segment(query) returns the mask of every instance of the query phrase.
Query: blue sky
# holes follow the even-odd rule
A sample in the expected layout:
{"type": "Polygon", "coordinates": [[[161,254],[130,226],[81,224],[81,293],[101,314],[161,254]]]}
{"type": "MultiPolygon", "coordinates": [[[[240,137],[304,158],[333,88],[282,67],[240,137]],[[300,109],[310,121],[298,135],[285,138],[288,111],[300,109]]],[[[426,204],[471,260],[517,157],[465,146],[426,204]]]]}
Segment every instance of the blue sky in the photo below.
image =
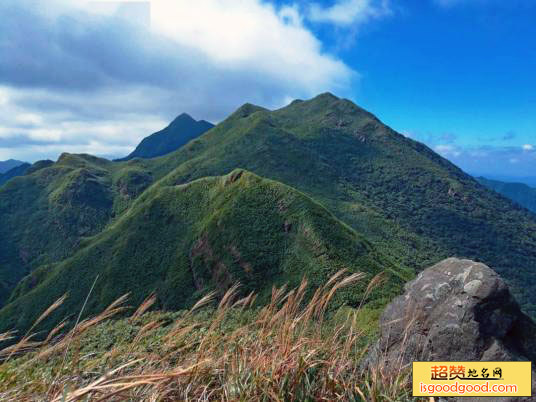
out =
{"type": "MultiPolygon", "coordinates": [[[[536,2],[510,1],[461,1],[442,4],[420,0],[406,2],[399,8],[392,6],[393,13],[363,28],[339,54],[353,68],[360,72],[361,79],[352,93],[352,98],[396,129],[435,148],[463,167],[477,173],[524,175],[536,174],[536,161],[533,154],[528,157],[530,146],[536,143],[536,26],[536,2]],[[498,157],[501,164],[496,166],[498,157]],[[489,158],[475,156],[479,154],[489,158]]],[[[321,33],[332,46],[338,46],[338,32],[330,32],[324,29],[321,33]]]]}
{"type": "Polygon", "coordinates": [[[44,158],[56,158],[62,151],[85,152],[111,157],[127,154],[143,137],[162,127],[181,111],[216,122],[247,101],[275,109],[295,98],[308,98],[326,90],[352,100],[372,112],[399,132],[425,143],[470,173],[519,177],[536,175],[536,23],[536,2],[529,0],[335,0],[314,2],[299,0],[176,0],[125,1],[49,0],[3,0],[0,6],[0,54],[5,62],[0,64],[0,160],[12,157],[32,161],[44,158]]]}

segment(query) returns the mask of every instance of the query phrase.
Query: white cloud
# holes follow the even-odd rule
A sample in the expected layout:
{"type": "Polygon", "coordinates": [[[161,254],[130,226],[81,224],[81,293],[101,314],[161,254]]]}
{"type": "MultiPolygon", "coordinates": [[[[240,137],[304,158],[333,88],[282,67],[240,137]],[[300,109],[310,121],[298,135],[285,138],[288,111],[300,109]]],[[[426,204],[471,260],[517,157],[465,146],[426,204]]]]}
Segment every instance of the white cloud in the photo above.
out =
{"type": "MultiPolygon", "coordinates": [[[[3,112],[0,116],[0,160],[10,158],[31,161],[42,159],[54,159],[63,152],[87,153],[117,157],[128,154],[143,137],[164,127],[170,122],[166,119],[162,119],[157,113],[151,114],[151,110],[146,103],[127,103],[125,110],[120,107],[128,97],[142,101],[144,94],[150,94],[148,90],[130,90],[124,93],[108,94],[104,91],[97,91],[98,96],[91,98],[74,94],[50,94],[43,90],[18,90],[0,87],[0,92],[6,94],[7,101],[2,108],[3,112]],[[39,115],[23,111],[36,108],[44,102],[58,105],[39,115]],[[139,111],[146,108],[150,111],[146,113],[139,111]]],[[[151,94],[154,100],[155,95],[151,94]]]]}
{"type": "Polygon", "coordinates": [[[532,151],[534,150],[534,146],[531,144],[524,144],[522,147],[523,150],[526,151],[532,151]]]}
{"type": "Polygon", "coordinates": [[[152,0],[151,18],[153,28],[185,46],[194,47],[225,68],[244,68],[274,77],[279,80],[290,80],[317,92],[341,79],[348,78],[351,74],[350,69],[342,62],[322,52],[322,44],[313,34],[302,25],[298,9],[286,7],[278,10],[273,5],[256,0],[204,0],[171,2],[167,0],[152,0]]]}
{"type": "MultiPolygon", "coordinates": [[[[333,91],[344,96],[351,83],[360,76],[337,57],[324,51],[322,42],[303,23],[305,16],[296,6],[277,7],[262,0],[151,0],[151,26],[137,23],[144,17],[124,8],[137,2],[108,2],[97,8],[95,1],[75,0],[50,0],[45,3],[35,0],[1,0],[0,11],[7,23],[0,26],[0,50],[12,63],[0,65],[0,101],[3,111],[0,121],[0,156],[11,150],[13,157],[24,154],[28,160],[55,156],[49,152],[60,152],[56,145],[85,152],[100,153],[109,145],[109,154],[127,147],[132,148],[143,137],[160,128],[181,112],[191,113],[193,117],[217,122],[246,101],[269,107],[280,107],[289,99],[310,97],[324,91],[333,91]],[[50,153],[41,152],[30,158],[28,152],[36,152],[38,146],[50,153]]],[[[361,11],[372,18],[383,9],[371,3],[361,11]]]]}
{"type": "Polygon", "coordinates": [[[6,89],[0,87],[0,106],[4,106],[8,104],[9,100],[8,94],[6,89]]]}
{"type": "Polygon", "coordinates": [[[343,26],[356,25],[362,24],[372,19],[380,18],[391,14],[390,2],[387,0],[337,0],[332,6],[326,7],[314,2],[310,7],[309,14],[309,19],[315,22],[329,23],[343,26]]]}
{"type": "Polygon", "coordinates": [[[435,151],[443,156],[448,157],[457,157],[461,155],[461,151],[455,146],[451,144],[440,144],[434,147],[435,151]]]}
{"type": "MultiPolygon", "coordinates": [[[[15,121],[24,126],[34,126],[38,125],[43,124],[43,119],[41,115],[33,113],[21,113],[14,116],[15,120],[15,121]]],[[[3,105],[6,106],[7,102],[3,105]]]]}
{"type": "MultiPolygon", "coordinates": [[[[307,89],[307,93],[314,94],[330,88],[341,87],[355,74],[345,63],[333,56],[323,52],[321,42],[302,24],[303,18],[297,6],[285,6],[278,8],[262,0],[148,0],[152,30],[156,33],[164,35],[182,47],[192,48],[202,53],[213,63],[224,69],[234,70],[243,69],[267,75],[273,79],[288,81],[307,89]]],[[[111,16],[120,11],[122,15],[128,14],[121,5],[135,5],[138,1],[126,0],[112,1],[60,0],[64,4],[76,5],[80,10],[111,16]],[[94,7],[100,3],[102,7],[94,7]]],[[[380,11],[374,7],[368,7],[363,11],[372,14],[380,11]]]]}
{"type": "Polygon", "coordinates": [[[118,156],[124,156],[130,153],[133,149],[129,146],[124,146],[102,143],[94,141],[88,144],[80,145],[63,144],[35,145],[28,145],[22,148],[8,148],[0,147],[0,160],[6,160],[12,158],[25,161],[31,161],[49,159],[55,160],[62,152],[75,153],[85,153],[93,155],[98,155],[103,157],[114,158],[118,156]]]}

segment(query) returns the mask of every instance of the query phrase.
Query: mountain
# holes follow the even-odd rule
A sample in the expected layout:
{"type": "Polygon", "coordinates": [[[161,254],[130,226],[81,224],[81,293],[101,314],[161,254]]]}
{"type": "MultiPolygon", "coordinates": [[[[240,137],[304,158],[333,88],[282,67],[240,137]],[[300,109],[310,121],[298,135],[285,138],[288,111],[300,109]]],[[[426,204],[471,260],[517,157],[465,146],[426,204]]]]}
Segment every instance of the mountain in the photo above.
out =
{"type": "Polygon", "coordinates": [[[77,249],[82,238],[96,234],[101,231],[112,218],[124,210],[132,198],[136,197],[153,181],[141,159],[120,164],[88,155],[78,155],[62,154],[56,163],[49,161],[36,162],[24,176],[16,177],[0,187],[0,275],[0,307],[5,300],[21,278],[39,266],[64,259],[77,249]]]}
{"type": "Polygon", "coordinates": [[[21,164],[16,166],[10,169],[6,172],[2,174],[0,174],[0,186],[12,178],[26,174],[26,173],[31,166],[31,165],[27,163],[23,163],[21,164]]]}
{"type": "MultiPolygon", "coordinates": [[[[291,287],[298,286],[303,276],[307,277],[311,286],[319,287],[340,269],[367,273],[367,278],[352,288],[341,292],[338,304],[345,303],[357,307],[371,278],[382,271],[387,273],[386,284],[371,297],[376,303],[387,300],[399,291],[407,274],[399,270],[370,243],[310,198],[286,185],[238,169],[225,176],[202,178],[183,185],[157,183],[137,199],[124,215],[96,236],[82,241],[78,252],[61,263],[40,267],[22,281],[11,295],[12,302],[0,312],[0,328],[26,328],[42,313],[42,306],[51,304],[66,291],[70,296],[54,316],[61,317],[81,308],[94,280],[99,277],[85,313],[95,313],[101,311],[121,294],[131,292],[130,300],[138,304],[154,290],[159,296],[160,309],[178,309],[190,305],[211,289],[221,295],[238,280],[245,295],[255,290],[263,301],[269,300],[273,285],[280,286],[287,282],[291,287]]],[[[51,326],[58,322],[52,319],[51,326]]]]}
{"type": "Polygon", "coordinates": [[[171,154],[155,160],[152,171],[159,177],[171,171],[163,180],[170,183],[180,184],[203,176],[223,174],[236,167],[247,169],[261,176],[280,181],[306,193],[375,244],[396,263],[419,270],[448,256],[464,257],[486,263],[507,279],[518,299],[526,310],[536,313],[536,220],[533,215],[486,188],[453,164],[422,144],[407,138],[388,127],[373,115],[347,100],[323,93],[310,101],[295,101],[283,108],[272,111],[246,104],[210,131],[171,154]]]}
{"type": "Polygon", "coordinates": [[[482,177],[478,177],[477,180],[483,185],[514,201],[520,205],[536,213],[536,188],[530,187],[523,183],[509,183],[496,180],[493,180],[482,177]]]}
{"type": "Polygon", "coordinates": [[[511,181],[520,182],[528,185],[531,187],[532,187],[536,188],[536,176],[532,176],[534,177],[525,177],[517,178],[514,180],[511,181]]]}
{"type": "Polygon", "coordinates": [[[3,174],[12,169],[25,163],[25,162],[20,161],[18,160],[11,159],[4,161],[0,161],[0,174],[3,174]]]}
{"type": "Polygon", "coordinates": [[[185,144],[212,128],[215,125],[203,120],[197,121],[187,114],[183,113],[176,118],[172,123],[162,130],[155,133],[143,139],[133,152],[126,157],[117,161],[126,161],[137,157],[142,158],[152,158],[164,155],[174,151],[178,149],[185,144]]]}
{"type": "MultiPolygon", "coordinates": [[[[139,299],[143,291],[135,284],[139,281],[144,290],[160,289],[162,306],[175,307],[187,304],[194,288],[191,281],[181,289],[180,276],[168,275],[170,253],[158,250],[176,250],[171,261],[178,266],[187,268],[193,245],[200,237],[205,224],[220,216],[220,211],[206,203],[206,195],[186,200],[179,193],[193,182],[216,194],[226,190],[203,178],[227,175],[238,168],[301,194],[357,233],[380,256],[384,266],[395,272],[406,272],[406,268],[420,270],[449,256],[464,257],[483,262],[497,271],[508,281],[525,311],[536,314],[536,219],[534,215],[487,188],[424,145],[400,135],[371,114],[347,100],[323,93],[309,101],[296,100],[284,108],[272,111],[246,103],[217,126],[173,152],[160,158],[112,162],[84,155],[63,155],[56,164],[12,180],[0,189],[0,272],[9,279],[3,295],[11,301],[0,312],[0,322],[12,322],[34,316],[45,300],[58,296],[72,284],[77,303],[97,274],[106,279],[101,285],[106,291],[97,290],[96,303],[120,294],[129,284],[139,299]],[[192,216],[190,224],[176,219],[173,204],[192,216]],[[188,205],[197,203],[207,210],[201,214],[188,205]],[[11,291],[22,276],[33,271],[15,290],[11,291]],[[195,238],[185,236],[194,232],[195,238]]],[[[238,206],[246,215],[235,214],[240,230],[236,237],[222,232],[221,237],[240,247],[250,247],[248,262],[263,261],[282,246],[273,230],[265,238],[251,230],[266,226],[263,216],[273,216],[257,198],[251,198],[260,212],[238,206]]],[[[328,248],[335,253],[344,249],[331,238],[328,248]]],[[[216,231],[230,226],[234,220],[229,218],[222,227],[211,226],[216,231]]],[[[235,195],[226,192],[227,202],[234,205],[235,195]]],[[[247,193],[247,180],[239,190],[247,193]]],[[[290,276],[285,273],[276,279],[283,280],[290,276]]],[[[332,222],[334,237],[339,231],[332,222]]]]}

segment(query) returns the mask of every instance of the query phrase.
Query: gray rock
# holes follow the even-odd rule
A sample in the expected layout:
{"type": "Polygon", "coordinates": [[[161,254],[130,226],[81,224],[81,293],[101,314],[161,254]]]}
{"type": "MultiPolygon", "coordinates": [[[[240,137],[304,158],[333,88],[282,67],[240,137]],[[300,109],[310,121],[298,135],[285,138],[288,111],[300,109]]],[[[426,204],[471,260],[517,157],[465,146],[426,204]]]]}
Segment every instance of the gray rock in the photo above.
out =
{"type": "MultiPolygon", "coordinates": [[[[404,293],[387,306],[380,320],[381,334],[378,343],[373,347],[365,361],[365,366],[382,367],[385,373],[394,373],[402,368],[410,366],[413,361],[482,361],[525,360],[536,361],[536,324],[521,311],[501,277],[486,265],[468,260],[449,258],[423,271],[412,281],[406,284],[404,293]]],[[[534,383],[532,395],[536,395],[534,383]]],[[[511,400],[502,397],[502,401],[511,400]]],[[[534,396],[533,398],[523,400],[536,400],[534,396]]],[[[463,398],[464,402],[471,399],[463,398]]]]}

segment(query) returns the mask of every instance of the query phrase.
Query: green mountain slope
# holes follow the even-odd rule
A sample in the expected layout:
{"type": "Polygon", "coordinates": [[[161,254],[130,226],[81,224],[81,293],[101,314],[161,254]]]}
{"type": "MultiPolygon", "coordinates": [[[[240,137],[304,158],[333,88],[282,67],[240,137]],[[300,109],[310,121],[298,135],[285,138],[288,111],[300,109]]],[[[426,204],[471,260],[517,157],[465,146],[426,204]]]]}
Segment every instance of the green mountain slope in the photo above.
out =
{"type": "Polygon", "coordinates": [[[323,204],[339,218],[367,237],[398,263],[419,269],[448,256],[460,256],[482,261],[495,269],[510,282],[518,299],[527,311],[536,314],[536,220],[532,214],[514,206],[502,197],[480,185],[471,177],[424,145],[402,136],[383,124],[374,116],[349,101],[325,93],[309,101],[294,101],[289,106],[273,111],[246,104],[216,127],[172,154],[154,160],[152,170],[159,177],[174,169],[164,180],[168,183],[179,184],[200,177],[225,173],[237,166],[293,186],[323,204]]]}
{"type": "Polygon", "coordinates": [[[134,198],[152,182],[152,178],[141,160],[119,165],[112,162],[87,155],[75,155],[63,154],[55,164],[49,161],[37,162],[29,168],[26,175],[14,178],[0,188],[0,280],[0,306],[4,303],[10,292],[22,277],[40,265],[61,260],[68,256],[78,248],[79,241],[84,237],[96,234],[117,214],[124,210],[134,198]]]}
{"type": "Polygon", "coordinates": [[[215,125],[203,120],[197,121],[187,114],[183,113],[176,118],[172,123],[162,130],[155,133],[143,139],[133,152],[126,157],[117,161],[129,160],[137,157],[142,158],[150,158],[165,155],[178,149],[185,144],[212,128],[215,125]]]}
{"type": "Polygon", "coordinates": [[[521,183],[509,183],[495,180],[491,180],[483,177],[477,177],[478,182],[485,186],[514,201],[520,205],[536,213],[536,188],[529,187],[528,185],[521,183]]]}
{"type": "Polygon", "coordinates": [[[367,279],[355,286],[340,292],[338,302],[356,306],[360,301],[369,280],[379,272],[386,271],[388,281],[372,297],[376,304],[385,302],[401,288],[401,273],[367,241],[321,206],[303,194],[283,184],[261,178],[243,170],[236,170],[226,176],[203,178],[184,185],[170,185],[160,182],[140,196],[123,216],[98,235],[82,242],[80,251],[59,264],[39,268],[21,282],[12,295],[13,302],[0,311],[0,331],[9,328],[26,328],[50,304],[64,293],[69,291],[69,297],[48,324],[53,325],[58,319],[79,310],[97,275],[99,279],[84,313],[98,312],[122,294],[130,292],[132,303],[140,303],[152,290],[157,292],[161,309],[184,308],[212,289],[221,294],[239,280],[244,295],[254,290],[260,293],[260,299],[268,300],[273,286],[288,282],[292,286],[297,286],[305,274],[314,288],[322,285],[333,274],[343,268],[367,273],[367,279]]]}
{"type": "MultiPolygon", "coordinates": [[[[329,94],[323,94],[309,101],[296,101],[274,112],[247,103],[214,128],[169,155],[152,159],[135,159],[128,162],[113,163],[84,156],[69,155],[53,166],[13,180],[0,190],[0,233],[12,245],[0,250],[0,268],[9,273],[13,267],[20,270],[20,255],[35,244],[37,258],[23,265],[27,272],[43,263],[53,262],[74,254],[83,236],[93,235],[131,213],[129,206],[141,194],[134,204],[142,203],[155,188],[172,188],[203,177],[225,175],[237,168],[247,169],[260,176],[287,184],[309,196],[363,236],[395,265],[420,269],[450,255],[482,261],[496,270],[511,283],[518,299],[527,311],[536,315],[536,219],[532,214],[485,187],[424,145],[402,136],[380,122],[376,117],[352,103],[329,94]],[[65,203],[64,214],[75,211],[67,226],[77,242],[59,232],[47,214],[25,217],[26,211],[51,209],[49,194],[59,188],[70,188],[69,194],[81,191],[76,203],[65,203]],[[106,205],[92,203],[91,191],[82,190],[92,183],[105,195],[106,205]],[[28,203],[12,202],[9,208],[3,208],[7,188],[28,203]],[[82,225],[76,220],[81,217],[98,216],[97,222],[82,225]],[[50,236],[41,230],[41,221],[55,230],[50,236]],[[78,227],[89,228],[81,235],[76,232],[78,227]],[[90,214],[79,214],[79,210],[92,210],[90,214]],[[4,250],[10,253],[12,258],[4,259],[4,250]],[[61,185],[65,181],[71,183],[70,187],[61,185]],[[34,236],[36,241],[28,242],[34,236]]],[[[46,269],[40,269],[33,278],[36,285],[47,280],[46,269]]],[[[158,251],[162,243],[149,236],[144,240],[158,251]]],[[[104,260],[104,266],[91,268],[105,272],[108,266],[104,260]]],[[[124,266],[124,275],[128,275],[128,265],[124,266]]],[[[14,302],[20,291],[10,298],[14,302]]]]}

